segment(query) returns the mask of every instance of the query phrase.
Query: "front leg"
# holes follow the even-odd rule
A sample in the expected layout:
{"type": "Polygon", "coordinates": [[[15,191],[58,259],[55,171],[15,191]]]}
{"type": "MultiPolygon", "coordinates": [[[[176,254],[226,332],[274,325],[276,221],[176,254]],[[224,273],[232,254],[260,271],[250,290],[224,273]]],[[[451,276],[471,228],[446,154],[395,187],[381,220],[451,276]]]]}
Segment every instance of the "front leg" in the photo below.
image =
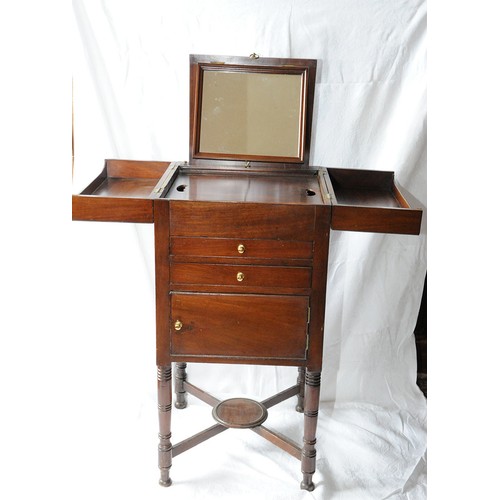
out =
{"type": "Polygon", "coordinates": [[[170,364],[169,366],[158,366],[157,370],[158,376],[158,399],[159,421],[159,435],[158,458],[158,462],[161,475],[159,483],[162,486],[170,486],[172,482],[170,478],[170,470],[172,463],[171,425],[172,397],[172,389],[171,384],[172,372],[170,364]]]}
{"type": "Polygon", "coordinates": [[[319,403],[321,376],[321,372],[309,372],[307,369],[305,377],[305,387],[304,428],[304,433],[301,463],[301,467],[303,475],[303,480],[300,488],[309,491],[313,491],[315,486],[312,481],[312,477],[315,471],[316,457],[316,435],[319,407],[319,403]]]}

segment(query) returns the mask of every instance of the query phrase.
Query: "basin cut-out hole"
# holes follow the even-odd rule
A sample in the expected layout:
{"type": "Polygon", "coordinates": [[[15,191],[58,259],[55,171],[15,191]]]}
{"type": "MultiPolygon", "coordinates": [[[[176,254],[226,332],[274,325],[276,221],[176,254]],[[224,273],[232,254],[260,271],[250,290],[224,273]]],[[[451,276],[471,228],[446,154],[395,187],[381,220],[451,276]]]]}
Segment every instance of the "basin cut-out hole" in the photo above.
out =
{"type": "Polygon", "coordinates": [[[187,185],[183,184],[181,185],[180,185],[175,189],[180,192],[184,192],[187,187],[187,185]]]}
{"type": "Polygon", "coordinates": [[[316,192],[310,189],[306,189],[306,195],[309,196],[315,196],[316,194],[316,192]]]}

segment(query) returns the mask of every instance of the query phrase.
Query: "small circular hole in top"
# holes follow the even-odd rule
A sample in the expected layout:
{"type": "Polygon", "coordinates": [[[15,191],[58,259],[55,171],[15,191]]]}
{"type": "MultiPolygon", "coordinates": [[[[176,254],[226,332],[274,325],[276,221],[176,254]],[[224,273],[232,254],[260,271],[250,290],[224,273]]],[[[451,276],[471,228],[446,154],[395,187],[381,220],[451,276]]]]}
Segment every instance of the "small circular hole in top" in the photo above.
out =
{"type": "Polygon", "coordinates": [[[179,185],[176,189],[178,190],[176,191],[183,192],[184,192],[187,187],[187,185],[179,185]]]}
{"type": "Polygon", "coordinates": [[[306,195],[309,196],[315,196],[316,194],[316,192],[310,189],[306,189],[306,195]]]}

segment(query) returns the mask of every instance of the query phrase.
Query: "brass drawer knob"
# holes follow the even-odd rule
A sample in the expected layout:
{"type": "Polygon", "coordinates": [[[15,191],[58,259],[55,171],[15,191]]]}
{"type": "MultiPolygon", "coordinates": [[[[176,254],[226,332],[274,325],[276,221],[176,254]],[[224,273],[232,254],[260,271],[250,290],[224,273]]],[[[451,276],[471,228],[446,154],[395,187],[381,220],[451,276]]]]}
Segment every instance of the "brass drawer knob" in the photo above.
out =
{"type": "Polygon", "coordinates": [[[246,247],[242,244],[239,244],[237,248],[238,252],[238,253],[242,254],[246,251],[246,247]]]}
{"type": "Polygon", "coordinates": [[[183,325],[183,324],[180,320],[176,320],[174,324],[174,328],[176,331],[180,331],[182,329],[183,325]]]}
{"type": "Polygon", "coordinates": [[[236,277],[237,279],[237,281],[241,282],[243,281],[245,277],[244,273],[240,272],[238,272],[236,277]]]}

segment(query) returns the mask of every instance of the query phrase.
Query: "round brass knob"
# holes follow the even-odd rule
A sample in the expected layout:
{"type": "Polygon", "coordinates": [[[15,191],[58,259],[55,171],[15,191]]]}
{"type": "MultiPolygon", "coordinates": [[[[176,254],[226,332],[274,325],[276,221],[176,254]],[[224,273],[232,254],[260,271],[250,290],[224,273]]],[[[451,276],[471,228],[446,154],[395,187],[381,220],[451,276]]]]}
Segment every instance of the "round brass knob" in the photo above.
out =
{"type": "Polygon", "coordinates": [[[243,281],[245,277],[244,273],[240,272],[238,272],[236,277],[237,279],[237,281],[241,282],[243,281]]]}
{"type": "Polygon", "coordinates": [[[237,248],[238,252],[238,253],[242,254],[246,251],[246,247],[242,244],[239,244],[237,248]]]}
{"type": "Polygon", "coordinates": [[[182,329],[183,325],[183,324],[180,320],[176,320],[174,324],[174,328],[176,331],[180,331],[182,329]]]}

